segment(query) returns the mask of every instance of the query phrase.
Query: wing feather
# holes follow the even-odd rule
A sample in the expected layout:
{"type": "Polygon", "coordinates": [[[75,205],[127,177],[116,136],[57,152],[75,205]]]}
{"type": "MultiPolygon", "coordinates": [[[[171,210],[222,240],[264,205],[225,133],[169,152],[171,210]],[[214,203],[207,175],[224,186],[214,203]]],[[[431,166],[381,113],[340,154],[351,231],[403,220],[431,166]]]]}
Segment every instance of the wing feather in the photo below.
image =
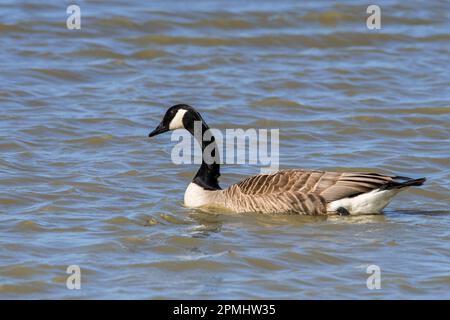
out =
{"type": "Polygon", "coordinates": [[[234,185],[239,192],[245,195],[261,195],[278,194],[288,192],[307,194],[311,194],[322,197],[327,202],[329,202],[348,197],[352,197],[379,188],[394,179],[394,177],[372,173],[338,172],[330,172],[314,170],[307,170],[296,169],[292,170],[283,170],[270,174],[263,174],[250,177],[234,185]]]}

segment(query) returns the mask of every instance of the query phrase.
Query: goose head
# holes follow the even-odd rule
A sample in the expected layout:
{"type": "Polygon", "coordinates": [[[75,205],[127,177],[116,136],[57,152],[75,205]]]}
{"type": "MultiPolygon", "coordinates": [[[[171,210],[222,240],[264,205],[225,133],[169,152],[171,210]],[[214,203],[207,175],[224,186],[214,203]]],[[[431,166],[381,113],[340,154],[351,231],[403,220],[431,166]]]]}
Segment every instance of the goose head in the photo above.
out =
{"type": "Polygon", "coordinates": [[[149,138],[165,132],[172,130],[179,129],[183,128],[189,131],[193,130],[195,121],[203,121],[199,113],[192,107],[188,105],[184,104],[178,104],[169,108],[166,112],[162,120],[158,126],[149,134],[149,138]]]}

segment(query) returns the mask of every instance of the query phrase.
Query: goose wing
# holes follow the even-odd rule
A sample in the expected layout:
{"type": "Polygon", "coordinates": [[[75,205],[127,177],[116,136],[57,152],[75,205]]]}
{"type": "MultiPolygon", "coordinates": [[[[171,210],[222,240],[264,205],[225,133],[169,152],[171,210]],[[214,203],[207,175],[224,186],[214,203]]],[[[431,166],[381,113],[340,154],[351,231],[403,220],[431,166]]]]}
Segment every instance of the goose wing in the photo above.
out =
{"type": "Polygon", "coordinates": [[[408,179],[401,177],[395,177],[373,173],[335,172],[329,172],[323,171],[294,169],[296,170],[282,170],[272,174],[262,174],[250,177],[234,185],[242,194],[249,195],[268,195],[284,193],[289,193],[319,196],[328,202],[348,197],[352,197],[381,187],[394,181],[395,178],[408,179]]]}

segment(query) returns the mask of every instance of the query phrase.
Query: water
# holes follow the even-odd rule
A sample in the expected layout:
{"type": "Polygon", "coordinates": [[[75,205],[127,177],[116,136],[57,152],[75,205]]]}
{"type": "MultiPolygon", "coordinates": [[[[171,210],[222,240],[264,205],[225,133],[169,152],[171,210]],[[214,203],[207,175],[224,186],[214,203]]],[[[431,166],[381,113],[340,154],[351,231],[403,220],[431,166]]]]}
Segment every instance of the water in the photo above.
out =
{"type": "MultiPolygon", "coordinates": [[[[81,30],[66,29],[66,7],[70,2],[57,1],[47,4],[32,0],[0,2],[0,151],[0,298],[281,298],[286,299],[389,298],[450,298],[450,175],[449,4],[445,1],[382,1],[382,30],[366,29],[366,4],[351,1],[335,4],[331,2],[267,1],[197,1],[193,3],[158,1],[78,1],[82,11],[81,30]],[[282,168],[354,169],[429,178],[425,186],[402,193],[381,216],[348,217],[270,217],[209,214],[182,207],[183,192],[196,170],[196,165],[176,166],[169,158],[174,143],[168,134],[151,140],[146,136],[157,124],[168,106],[183,102],[197,107],[213,128],[280,128],[280,162],[282,168]],[[381,290],[366,289],[367,266],[374,264],[381,268],[381,290]],[[81,266],[81,290],[66,290],[67,266],[81,266]]],[[[222,168],[222,186],[259,172],[258,166],[232,165],[222,168]]]]}

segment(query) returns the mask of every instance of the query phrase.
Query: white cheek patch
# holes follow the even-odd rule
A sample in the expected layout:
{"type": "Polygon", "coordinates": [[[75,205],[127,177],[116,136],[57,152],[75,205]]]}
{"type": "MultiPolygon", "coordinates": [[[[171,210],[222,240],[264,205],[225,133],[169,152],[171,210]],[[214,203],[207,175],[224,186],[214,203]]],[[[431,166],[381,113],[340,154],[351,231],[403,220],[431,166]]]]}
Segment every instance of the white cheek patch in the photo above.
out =
{"type": "Polygon", "coordinates": [[[169,125],[169,129],[172,130],[178,129],[180,128],[184,128],[183,121],[184,114],[188,111],[187,110],[181,109],[179,109],[176,114],[174,118],[171,121],[169,125]]]}

